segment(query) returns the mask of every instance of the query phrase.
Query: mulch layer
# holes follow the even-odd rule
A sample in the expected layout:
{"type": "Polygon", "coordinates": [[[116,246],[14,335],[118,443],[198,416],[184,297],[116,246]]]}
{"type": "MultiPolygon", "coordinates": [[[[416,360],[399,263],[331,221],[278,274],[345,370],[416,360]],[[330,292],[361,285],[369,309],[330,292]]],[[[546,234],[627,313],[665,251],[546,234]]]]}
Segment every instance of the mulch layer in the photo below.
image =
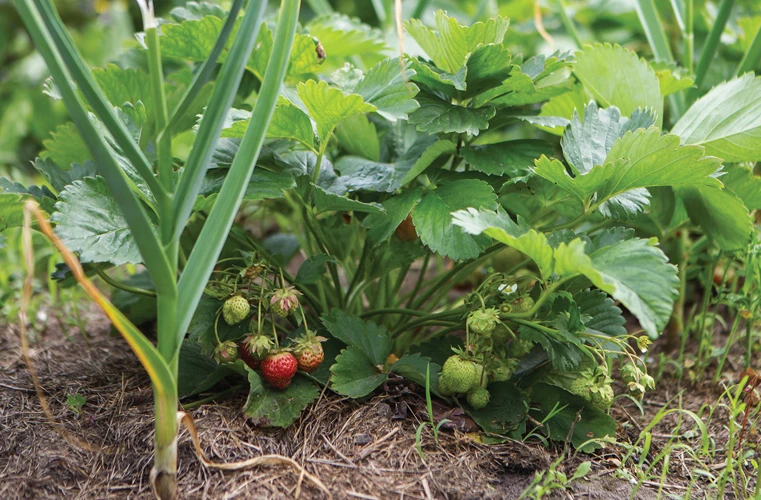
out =
{"type": "MultiPolygon", "coordinates": [[[[480,444],[477,433],[443,430],[437,446],[429,426],[422,434],[424,462],[416,450],[416,429],[427,418],[424,399],[416,388],[392,380],[377,397],[359,403],[326,393],[303,413],[303,417],[288,429],[261,429],[241,413],[246,395],[242,393],[191,410],[205,452],[212,461],[238,461],[268,453],[289,456],[328,486],[334,498],[517,499],[539,470],[544,470],[562,453],[569,455],[561,467],[570,475],[583,460],[593,460],[592,472],[567,490],[558,490],[546,498],[581,498],[630,499],[633,486],[615,475],[623,449],[611,446],[592,456],[577,454],[561,446],[556,449],[513,441],[497,445],[480,444]]],[[[43,412],[20,349],[18,331],[12,324],[0,331],[0,498],[152,498],[148,478],[152,462],[153,401],[149,380],[122,338],[112,336],[106,319],[93,311],[88,318],[88,342],[78,333],[66,339],[52,323],[32,344],[31,355],[56,423],[52,425],[43,412]],[[87,399],[80,415],[67,406],[66,397],[78,393],[87,399]]],[[[182,498],[325,498],[324,494],[288,466],[267,466],[229,473],[204,467],[196,457],[186,430],[179,440],[179,487],[182,498]]],[[[622,425],[617,439],[633,442],[655,413],[684,389],[668,379],[645,400],[643,416],[632,402],[620,397],[611,412],[622,425]]],[[[690,457],[674,458],[662,494],[678,497],[690,486],[690,457]]],[[[682,393],[682,407],[694,410],[719,398],[722,388],[704,383],[682,393]]],[[[653,430],[655,453],[676,424],[671,416],[653,430]]],[[[711,436],[719,447],[727,438],[720,409],[711,421],[711,436]]],[[[640,487],[634,498],[657,498],[658,482],[640,487]]],[[[702,498],[699,481],[692,491],[692,498],[702,498]]],[[[460,418],[467,432],[467,417],[449,411],[448,415],[460,418]]]]}

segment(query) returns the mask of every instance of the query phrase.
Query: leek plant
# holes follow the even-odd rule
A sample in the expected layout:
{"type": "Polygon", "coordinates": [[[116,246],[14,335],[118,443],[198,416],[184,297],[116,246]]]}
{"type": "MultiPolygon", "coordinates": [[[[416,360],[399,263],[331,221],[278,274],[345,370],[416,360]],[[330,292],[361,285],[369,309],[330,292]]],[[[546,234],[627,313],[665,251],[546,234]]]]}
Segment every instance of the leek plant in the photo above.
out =
{"type": "Polygon", "coordinates": [[[159,30],[150,1],[141,0],[155,120],[152,141],[157,161],[150,161],[135,141],[103,93],[73,42],[50,0],[15,0],[15,4],[32,39],[45,61],[76,126],[96,162],[99,175],[104,177],[138,245],[142,259],[155,286],[158,310],[158,333],[156,346],[91,286],[86,291],[102,306],[140,360],[152,380],[155,403],[155,458],[150,480],[156,497],[164,499],[177,497],[177,472],[178,398],[177,386],[179,350],[194,312],[220,253],[254,169],[287,67],[295,33],[300,6],[300,0],[282,0],[274,43],[253,115],[214,207],[186,262],[179,255],[179,239],[188,220],[218,139],[256,40],[267,1],[252,0],[248,6],[216,80],[216,84],[187,161],[177,172],[173,166],[172,145],[173,130],[186,107],[211,78],[243,7],[243,0],[236,0],[208,59],[198,69],[190,86],[174,110],[169,111],[164,89],[159,30]],[[112,149],[114,143],[119,148],[150,190],[150,196],[136,188],[134,177],[128,176],[112,149]],[[107,135],[90,121],[89,109],[95,114],[107,131],[107,135]]]}

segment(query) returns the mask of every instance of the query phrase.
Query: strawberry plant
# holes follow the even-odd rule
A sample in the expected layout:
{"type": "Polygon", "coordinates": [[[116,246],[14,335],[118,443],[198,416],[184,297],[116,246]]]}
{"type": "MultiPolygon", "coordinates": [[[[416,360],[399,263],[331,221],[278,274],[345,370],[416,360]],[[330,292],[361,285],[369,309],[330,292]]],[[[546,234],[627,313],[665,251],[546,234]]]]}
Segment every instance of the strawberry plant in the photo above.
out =
{"type": "MultiPolygon", "coordinates": [[[[138,54],[147,60],[148,70],[110,67],[90,71],[81,61],[48,0],[16,0],[17,7],[53,74],[46,93],[65,101],[74,122],[58,128],[34,165],[50,185],[39,188],[4,182],[0,200],[3,228],[20,224],[20,199],[34,199],[48,213],[62,242],[78,255],[86,270],[117,289],[106,309],[151,374],[157,398],[155,488],[160,497],[171,497],[176,476],[177,399],[206,391],[225,377],[245,377],[251,387],[244,413],[260,426],[289,426],[319,394],[319,385],[350,398],[365,398],[396,374],[465,409],[487,432],[515,437],[540,433],[588,451],[598,446],[593,439],[614,435],[617,425],[607,413],[614,398],[611,375],[617,363],[631,396],[639,397],[654,384],[638,355],[664,330],[685,292],[686,272],[670,263],[662,245],[683,265],[679,244],[712,244],[728,252],[748,245],[753,224],[748,211],[758,208],[758,179],[743,162],[757,161],[759,79],[748,73],[721,84],[675,117],[663,98],[684,90],[676,68],[657,69],[620,45],[593,44],[580,50],[524,57],[508,49],[509,20],[500,16],[467,26],[438,10],[432,27],[414,18],[405,23],[408,54],[395,55],[381,32],[347,16],[326,12],[297,27],[299,1],[283,0],[276,28],[262,21],[264,3],[233,2],[229,13],[212,4],[189,4],[158,24],[146,9],[138,54]],[[121,283],[107,274],[109,267],[142,264],[146,270],[121,283]],[[136,328],[157,320],[157,347],[136,328]],[[642,332],[627,334],[623,307],[639,322],[642,332]]],[[[66,280],[73,269],[60,269],[58,277],[66,280]]]]}

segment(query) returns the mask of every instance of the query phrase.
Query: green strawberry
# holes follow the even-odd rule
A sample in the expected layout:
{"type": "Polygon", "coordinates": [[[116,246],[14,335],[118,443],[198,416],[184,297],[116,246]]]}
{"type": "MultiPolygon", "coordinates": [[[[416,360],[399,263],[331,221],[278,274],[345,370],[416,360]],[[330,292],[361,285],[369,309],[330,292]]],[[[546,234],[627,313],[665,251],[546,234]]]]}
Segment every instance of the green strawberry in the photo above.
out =
{"type": "Polygon", "coordinates": [[[490,394],[488,390],[484,388],[479,387],[470,390],[467,394],[467,398],[468,404],[472,407],[477,410],[481,409],[487,406],[490,400],[490,394]]]}
{"type": "Polygon", "coordinates": [[[236,295],[226,300],[223,306],[223,318],[228,325],[234,325],[244,320],[248,315],[250,310],[250,306],[247,300],[240,295],[236,295]]]}
{"type": "Polygon", "coordinates": [[[507,327],[502,323],[498,323],[492,333],[491,337],[495,345],[501,345],[506,343],[510,340],[511,336],[507,327]]]}
{"type": "Polygon", "coordinates": [[[459,355],[453,355],[447,359],[442,368],[440,379],[440,384],[442,383],[454,393],[459,394],[466,393],[472,388],[480,383],[479,371],[477,366],[474,362],[462,359],[459,355]]]}
{"type": "Polygon", "coordinates": [[[511,343],[510,348],[510,352],[512,356],[519,359],[525,357],[532,349],[534,345],[534,342],[528,340],[520,339],[516,339],[511,343]]]}
{"type": "Polygon", "coordinates": [[[451,379],[441,375],[438,380],[438,389],[440,394],[444,396],[451,396],[456,394],[456,391],[453,390],[451,383],[451,379]]]}
{"type": "Polygon", "coordinates": [[[235,342],[231,341],[226,341],[221,343],[215,348],[214,353],[214,357],[218,364],[229,363],[235,362],[238,358],[238,346],[235,342]]]}
{"type": "Polygon", "coordinates": [[[611,386],[607,384],[593,388],[590,401],[596,406],[602,410],[607,412],[611,406],[615,396],[614,392],[611,386]]]}
{"type": "Polygon", "coordinates": [[[468,317],[467,324],[469,330],[479,335],[489,336],[495,329],[499,321],[499,311],[494,308],[490,308],[486,309],[482,309],[471,312],[468,317]]]}
{"type": "Polygon", "coordinates": [[[534,305],[534,301],[531,297],[527,296],[526,297],[522,297],[513,301],[511,309],[513,313],[521,313],[529,311],[534,305]]]}
{"type": "Polygon", "coordinates": [[[270,300],[270,305],[273,312],[279,317],[284,318],[295,311],[299,304],[298,295],[301,294],[292,287],[286,287],[275,291],[270,300]]]}
{"type": "Polygon", "coordinates": [[[568,387],[569,392],[582,397],[587,400],[591,401],[591,390],[590,390],[593,385],[591,381],[584,377],[579,377],[572,382],[568,387]]]}
{"type": "Polygon", "coordinates": [[[518,366],[518,360],[510,358],[502,361],[499,365],[492,369],[490,376],[490,380],[496,382],[503,382],[508,380],[512,377],[516,370],[518,366]]]}

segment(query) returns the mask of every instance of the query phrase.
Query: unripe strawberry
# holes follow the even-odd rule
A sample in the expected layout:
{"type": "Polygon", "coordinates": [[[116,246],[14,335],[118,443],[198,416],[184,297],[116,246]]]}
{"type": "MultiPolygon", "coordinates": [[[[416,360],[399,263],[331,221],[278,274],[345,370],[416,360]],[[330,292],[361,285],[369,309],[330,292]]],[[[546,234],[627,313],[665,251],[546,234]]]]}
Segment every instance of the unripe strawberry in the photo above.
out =
{"type": "Polygon", "coordinates": [[[444,396],[451,396],[456,394],[456,391],[452,388],[451,379],[441,375],[438,380],[438,389],[440,394],[444,396]]]}
{"type": "Polygon", "coordinates": [[[278,316],[284,318],[296,310],[299,304],[298,298],[299,292],[292,287],[287,287],[275,291],[270,301],[270,305],[273,312],[278,316]]]}
{"type": "Polygon", "coordinates": [[[528,340],[520,339],[515,339],[510,345],[510,352],[513,357],[518,358],[522,358],[526,356],[532,349],[534,345],[534,342],[528,340]]]}
{"type": "Polygon", "coordinates": [[[498,382],[503,382],[508,380],[512,377],[516,370],[518,365],[518,361],[512,358],[504,360],[497,366],[492,370],[489,377],[491,381],[498,382]]]}
{"type": "Polygon", "coordinates": [[[244,320],[248,315],[250,311],[250,306],[247,300],[243,297],[239,295],[236,295],[226,300],[223,306],[223,318],[228,325],[234,325],[244,320]]]}
{"type": "Polygon", "coordinates": [[[285,352],[281,351],[267,356],[261,361],[261,371],[264,378],[270,385],[277,389],[283,390],[289,386],[293,377],[297,371],[298,365],[296,358],[289,352],[285,352]]]}
{"type": "Polygon", "coordinates": [[[593,385],[587,378],[583,377],[579,377],[572,382],[568,387],[569,391],[574,394],[580,396],[589,401],[591,401],[591,390],[590,390],[593,385]]]}
{"type": "Polygon", "coordinates": [[[489,336],[495,329],[499,321],[498,312],[496,308],[490,308],[486,309],[481,309],[471,312],[468,317],[467,322],[469,330],[479,335],[489,336]]]}
{"type": "Polygon", "coordinates": [[[474,362],[462,359],[459,355],[453,355],[445,362],[441,372],[440,381],[440,385],[443,381],[445,387],[449,388],[456,394],[466,393],[472,388],[479,384],[479,372],[477,366],[474,362]]]}
{"type": "Polygon", "coordinates": [[[229,363],[235,362],[238,358],[238,347],[236,343],[232,341],[224,341],[217,346],[214,351],[214,357],[218,364],[229,363]]]}
{"type": "Polygon", "coordinates": [[[534,305],[534,301],[531,297],[527,296],[526,297],[522,297],[513,301],[512,306],[512,313],[521,313],[529,311],[534,305]]]}
{"type": "Polygon", "coordinates": [[[297,360],[299,370],[308,373],[315,371],[321,364],[324,358],[324,352],[322,346],[318,341],[309,346],[303,346],[296,350],[294,354],[297,360]]]}
{"type": "Polygon", "coordinates": [[[481,409],[487,406],[490,400],[490,394],[488,390],[480,387],[472,389],[468,392],[467,397],[468,404],[472,407],[477,410],[481,409]]]}
{"type": "Polygon", "coordinates": [[[600,409],[607,412],[611,406],[615,396],[614,392],[611,386],[607,384],[593,388],[591,392],[591,402],[600,409]]]}

